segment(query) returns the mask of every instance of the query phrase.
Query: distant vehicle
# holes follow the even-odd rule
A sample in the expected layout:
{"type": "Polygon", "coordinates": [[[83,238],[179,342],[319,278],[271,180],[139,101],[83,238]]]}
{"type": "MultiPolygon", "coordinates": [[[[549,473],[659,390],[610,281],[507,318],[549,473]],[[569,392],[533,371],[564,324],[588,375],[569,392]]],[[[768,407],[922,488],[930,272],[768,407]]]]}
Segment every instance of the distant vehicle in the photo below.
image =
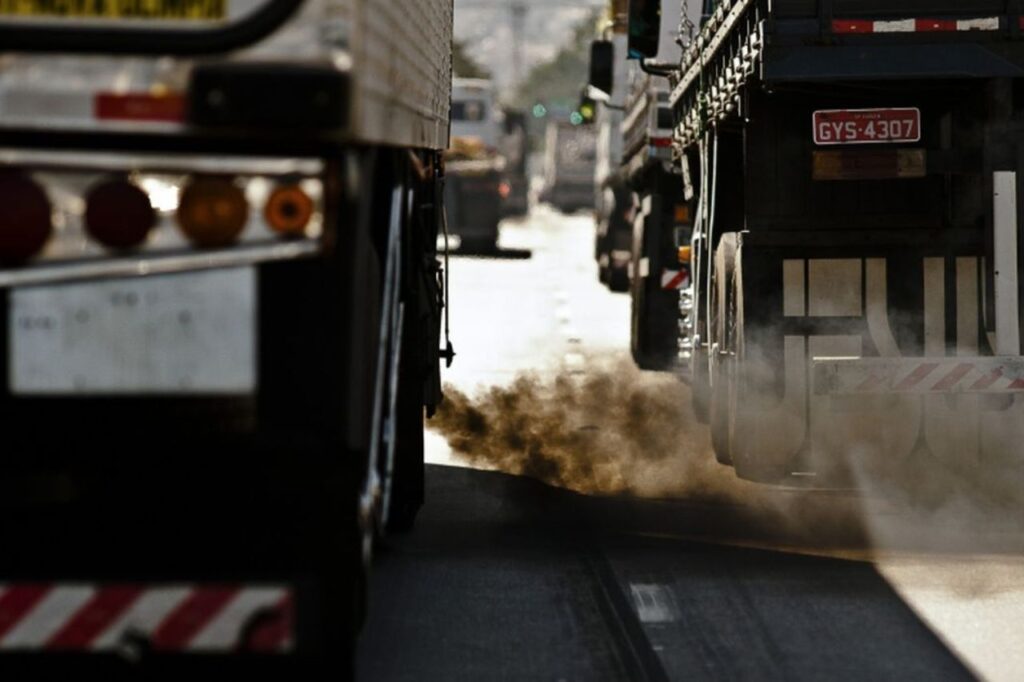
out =
{"type": "Polygon", "coordinates": [[[436,246],[441,220],[442,151],[449,143],[452,0],[307,0],[229,0],[207,3],[149,0],[143,9],[121,3],[6,3],[0,9],[0,267],[4,360],[0,368],[0,411],[4,416],[2,555],[0,559],[0,667],[6,679],[124,679],[248,678],[271,670],[282,679],[351,679],[354,639],[365,607],[368,562],[375,535],[411,525],[423,500],[423,418],[440,401],[439,322],[443,300],[436,246]]]}
{"type": "Polygon", "coordinates": [[[527,132],[527,121],[525,112],[517,110],[505,109],[503,113],[503,134],[500,147],[505,160],[505,164],[500,191],[503,199],[502,209],[503,215],[515,217],[525,215],[529,209],[529,180],[527,164],[529,153],[529,140],[527,132]]]}
{"type": "MultiPolygon", "coordinates": [[[[670,84],[664,76],[646,72],[638,59],[628,60],[628,46],[603,39],[591,49],[592,58],[605,62],[592,64],[591,74],[618,74],[618,83],[613,79],[611,91],[626,90],[619,136],[623,152],[614,178],[629,188],[622,200],[630,206],[628,285],[631,296],[631,352],[637,366],[650,370],[671,370],[677,366],[678,346],[676,316],[680,291],[691,286],[690,262],[680,263],[676,244],[688,243],[691,232],[691,214],[683,193],[682,174],[672,155],[673,112],[669,104],[670,84]]],[[[680,19],[680,0],[660,0],[661,23],[669,33],[660,42],[658,54],[653,62],[674,66],[682,56],[674,35],[680,19]]],[[[599,91],[609,84],[591,82],[590,87],[599,91]]]]}
{"type": "Polygon", "coordinates": [[[596,153],[594,132],[591,126],[573,124],[567,121],[550,121],[547,126],[545,139],[544,180],[542,199],[564,212],[571,212],[585,208],[592,208],[594,204],[593,180],[595,169],[596,153]]]}
{"type": "Polygon", "coordinates": [[[626,76],[626,0],[610,0],[608,10],[613,20],[603,33],[600,46],[592,47],[591,66],[601,63],[605,71],[596,75],[592,69],[586,94],[588,100],[593,100],[595,109],[594,127],[596,132],[595,171],[593,180],[595,229],[595,258],[598,264],[598,279],[613,291],[623,293],[629,291],[629,268],[631,259],[632,225],[635,211],[633,195],[622,172],[623,138],[621,129],[628,91],[626,76]]]}
{"type": "Polygon", "coordinates": [[[446,173],[445,200],[449,231],[460,238],[460,251],[491,251],[496,248],[499,224],[502,216],[502,185],[505,169],[505,159],[498,148],[502,132],[492,84],[488,80],[456,78],[453,83],[452,98],[452,144],[446,155],[446,173]]]}

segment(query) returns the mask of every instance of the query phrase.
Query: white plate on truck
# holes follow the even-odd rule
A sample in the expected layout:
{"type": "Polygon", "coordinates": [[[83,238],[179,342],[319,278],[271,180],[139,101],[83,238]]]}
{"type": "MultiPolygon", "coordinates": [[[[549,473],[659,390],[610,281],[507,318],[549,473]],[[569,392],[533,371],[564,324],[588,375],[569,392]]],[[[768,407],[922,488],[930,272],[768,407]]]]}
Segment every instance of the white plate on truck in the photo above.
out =
{"type": "Polygon", "coordinates": [[[10,388],[13,394],[32,395],[92,394],[251,394],[256,386],[256,275],[252,267],[194,273],[12,290],[8,320],[10,388]]]}
{"type": "Polygon", "coordinates": [[[877,109],[829,110],[815,111],[813,115],[814,142],[818,145],[874,144],[887,143],[913,143],[921,140],[921,111],[916,108],[881,108],[877,109]]]}

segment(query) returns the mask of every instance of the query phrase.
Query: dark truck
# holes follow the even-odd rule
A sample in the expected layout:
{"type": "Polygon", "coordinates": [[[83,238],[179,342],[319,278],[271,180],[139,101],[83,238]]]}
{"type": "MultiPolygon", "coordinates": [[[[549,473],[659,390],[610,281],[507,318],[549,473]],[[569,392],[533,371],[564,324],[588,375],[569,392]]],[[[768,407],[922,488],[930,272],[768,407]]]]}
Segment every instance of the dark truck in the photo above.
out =
{"type": "Polygon", "coordinates": [[[445,156],[446,170],[445,203],[449,230],[460,239],[460,252],[473,253],[490,253],[496,251],[499,235],[499,226],[503,213],[502,185],[506,168],[506,160],[500,148],[502,130],[496,105],[493,82],[483,79],[454,78],[452,93],[452,108],[451,145],[445,156]]]}
{"type": "MultiPolygon", "coordinates": [[[[670,73],[676,152],[694,220],[692,242],[693,289],[681,293],[681,347],[698,413],[709,420],[716,455],[745,478],[767,482],[850,482],[860,468],[880,463],[943,467],[952,471],[1020,469],[1024,414],[1024,364],[1021,360],[1021,168],[1024,156],[1024,20],[1019,3],[990,0],[727,0],[704,3],[702,26],[670,73]]],[[[653,33],[649,22],[631,21],[638,44],[653,33]]],[[[633,3],[631,20],[650,9],[649,4],[633,3]]]]}
{"type": "Polygon", "coordinates": [[[499,189],[502,199],[502,215],[509,217],[523,217],[529,212],[529,186],[530,182],[528,165],[529,153],[529,138],[526,112],[508,108],[503,111],[503,134],[499,144],[505,164],[499,189]]]}
{"type": "Polygon", "coordinates": [[[0,415],[6,440],[0,458],[0,514],[5,547],[0,560],[0,669],[5,680],[51,679],[72,674],[98,679],[179,679],[216,673],[227,679],[346,679],[352,676],[352,649],[364,608],[368,564],[375,535],[411,525],[423,498],[423,417],[441,399],[438,370],[442,272],[435,252],[442,212],[442,153],[449,141],[452,0],[270,0],[206,3],[55,3],[30,1],[0,5],[0,302],[4,363],[0,364],[0,415]]]}

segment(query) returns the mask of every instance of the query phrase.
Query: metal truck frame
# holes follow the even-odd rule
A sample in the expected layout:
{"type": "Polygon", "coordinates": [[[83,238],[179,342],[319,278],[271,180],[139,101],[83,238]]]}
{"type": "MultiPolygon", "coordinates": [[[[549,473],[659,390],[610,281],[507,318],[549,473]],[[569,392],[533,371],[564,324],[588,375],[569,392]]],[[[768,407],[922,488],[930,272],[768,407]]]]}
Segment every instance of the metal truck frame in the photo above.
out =
{"type": "Polygon", "coordinates": [[[866,467],[906,462],[958,471],[1019,467],[1024,404],[1021,364],[1021,170],[1024,49],[1021,8],[1015,2],[898,0],[724,0],[705,4],[703,27],[671,76],[676,149],[695,220],[692,242],[693,289],[682,294],[681,358],[689,364],[697,413],[709,419],[716,456],[744,478],[773,483],[854,484],[866,467]]]}
{"type": "Polygon", "coordinates": [[[81,23],[56,13],[51,3],[22,3],[0,15],[0,50],[7,55],[0,79],[22,93],[29,74],[45,76],[30,87],[48,105],[25,115],[7,107],[0,114],[0,216],[2,353],[0,407],[7,440],[0,462],[0,501],[5,549],[0,568],[0,668],[13,679],[40,679],[68,671],[174,679],[195,672],[301,679],[343,679],[352,675],[352,647],[363,616],[368,563],[375,534],[411,524],[423,497],[423,416],[440,401],[439,335],[443,297],[436,243],[442,224],[443,162],[449,127],[452,0],[275,0],[238,6],[231,0],[183,18],[174,3],[151,3],[157,21],[116,14],[114,7],[95,2],[82,11],[110,10],[81,23]],[[131,247],[104,248],[91,241],[74,255],[14,253],[35,218],[21,210],[41,195],[61,221],[50,240],[62,242],[92,213],[95,193],[66,202],[86,212],[65,211],[55,192],[72,178],[111,183],[137,198],[141,180],[170,175],[220,194],[197,220],[208,228],[238,210],[248,216],[238,241],[173,238],[189,189],[181,191],[176,215],[159,213],[150,239],[131,247]],[[142,348],[154,349],[143,368],[108,378],[61,375],[65,355],[45,349],[84,343],[85,329],[98,315],[109,322],[92,328],[90,352],[105,367],[142,348]],[[126,74],[144,74],[140,91],[44,90],[62,74],[123,68],[126,74]],[[241,323],[202,353],[180,328],[237,318],[241,323]],[[220,381],[202,355],[217,355],[222,342],[244,378],[220,381]],[[259,187],[286,189],[291,204],[251,205],[259,187]],[[184,77],[178,92],[147,79],[169,64],[184,77]],[[203,372],[161,375],[174,351],[203,372]],[[305,205],[302,193],[313,203],[310,227],[292,222],[305,205]],[[140,337],[140,324],[152,345],[123,344],[140,337]],[[160,318],[166,300],[179,312],[160,318]],[[170,351],[159,339],[184,339],[170,351]]]}

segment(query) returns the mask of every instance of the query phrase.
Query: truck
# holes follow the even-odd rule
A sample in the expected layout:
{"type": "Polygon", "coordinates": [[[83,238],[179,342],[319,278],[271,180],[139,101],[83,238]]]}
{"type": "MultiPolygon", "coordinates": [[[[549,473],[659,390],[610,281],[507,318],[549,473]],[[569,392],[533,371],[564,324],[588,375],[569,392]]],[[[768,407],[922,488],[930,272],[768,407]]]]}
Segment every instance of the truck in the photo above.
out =
{"type": "MultiPolygon", "coordinates": [[[[682,17],[699,10],[702,24],[670,73],[674,147],[694,225],[686,254],[693,270],[692,286],[680,294],[680,357],[688,369],[696,412],[708,420],[716,457],[743,478],[771,484],[854,485],[871,467],[905,464],[954,472],[1020,470],[1019,440],[1024,423],[1020,296],[1022,122],[1020,100],[1024,87],[1024,19],[1016,3],[978,1],[722,0],[700,3],[682,2],[682,17]]],[[[631,4],[630,33],[643,57],[654,58],[658,19],[647,2],[631,4]]]]}
{"type": "Polygon", "coordinates": [[[487,253],[496,250],[499,234],[499,224],[503,214],[502,186],[506,164],[499,146],[502,140],[502,129],[493,86],[490,80],[471,78],[454,78],[452,92],[452,144],[445,157],[447,182],[445,188],[445,200],[449,230],[460,239],[460,251],[487,253]]]}
{"type": "Polygon", "coordinates": [[[638,367],[645,370],[673,371],[678,357],[678,294],[690,286],[689,262],[680,262],[677,245],[689,242],[692,230],[689,207],[684,197],[680,168],[672,154],[673,113],[669,103],[670,86],[665,71],[679,62],[681,51],[676,36],[680,22],[680,6],[678,0],[661,0],[661,30],[657,53],[651,60],[629,59],[626,75],[628,92],[621,130],[624,151],[620,172],[632,195],[633,213],[629,274],[631,305],[631,354],[638,367]]]}
{"type": "Polygon", "coordinates": [[[562,212],[570,213],[593,205],[593,183],[596,154],[594,133],[591,127],[577,122],[558,120],[550,120],[545,130],[544,183],[540,199],[551,204],[562,212]]]}
{"type": "Polygon", "coordinates": [[[594,183],[595,245],[594,257],[597,262],[599,281],[607,285],[612,292],[624,293],[630,290],[629,270],[631,258],[632,224],[635,213],[632,194],[622,173],[623,139],[621,129],[628,91],[627,28],[628,0],[612,0],[607,9],[607,17],[598,37],[591,45],[590,68],[586,96],[595,108],[594,126],[596,130],[596,157],[594,183]]]}
{"type": "Polygon", "coordinates": [[[0,460],[0,502],[5,548],[0,563],[0,668],[9,679],[51,679],[71,672],[103,679],[178,679],[189,674],[342,680],[352,676],[353,645],[365,611],[369,561],[377,537],[410,526],[423,500],[423,418],[440,402],[440,339],[444,271],[436,249],[442,229],[443,151],[449,144],[452,0],[292,0],[58,4],[32,1],[0,5],[0,319],[3,325],[0,406],[6,440],[0,460]]]}
{"type": "Polygon", "coordinates": [[[507,217],[523,217],[529,212],[529,137],[526,111],[506,107],[502,112],[502,135],[499,146],[505,161],[505,165],[499,190],[502,198],[502,216],[507,217]]]}

